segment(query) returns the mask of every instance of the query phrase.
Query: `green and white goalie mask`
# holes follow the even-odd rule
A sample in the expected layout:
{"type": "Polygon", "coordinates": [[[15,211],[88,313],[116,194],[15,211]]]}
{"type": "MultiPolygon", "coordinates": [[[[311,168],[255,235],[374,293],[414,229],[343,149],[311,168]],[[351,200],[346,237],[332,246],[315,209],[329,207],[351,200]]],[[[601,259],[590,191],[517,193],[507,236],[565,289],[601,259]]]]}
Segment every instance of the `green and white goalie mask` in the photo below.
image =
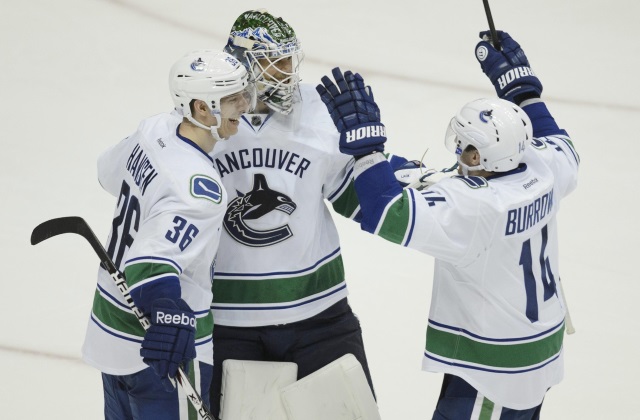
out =
{"type": "Polygon", "coordinates": [[[252,10],[244,13],[234,22],[225,51],[233,55],[244,63],[256,85],[258,99],[266,104],[270,109],[286,115],[292,111],[294,99],[300,79],[299,75],[300,65],[304,57],[303,51],[294,31],[289,24],[280,18],[276,18],[265,10],[252,10]]]}

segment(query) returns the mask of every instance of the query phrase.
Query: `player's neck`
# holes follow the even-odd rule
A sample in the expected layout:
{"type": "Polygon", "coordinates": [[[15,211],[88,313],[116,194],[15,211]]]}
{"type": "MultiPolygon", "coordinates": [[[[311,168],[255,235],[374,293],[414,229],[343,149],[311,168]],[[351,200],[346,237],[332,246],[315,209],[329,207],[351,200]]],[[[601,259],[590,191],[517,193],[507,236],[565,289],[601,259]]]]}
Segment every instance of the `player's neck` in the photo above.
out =
{"type": "Polygon", "coordinates": [[[187,121],[183,121],[179,126],[178,133],[182,136],[188,139],[200,147],[204,152],[209,153],[212,151],[216,143],[216,141],[209,130],[198,127],[187,121]]]}

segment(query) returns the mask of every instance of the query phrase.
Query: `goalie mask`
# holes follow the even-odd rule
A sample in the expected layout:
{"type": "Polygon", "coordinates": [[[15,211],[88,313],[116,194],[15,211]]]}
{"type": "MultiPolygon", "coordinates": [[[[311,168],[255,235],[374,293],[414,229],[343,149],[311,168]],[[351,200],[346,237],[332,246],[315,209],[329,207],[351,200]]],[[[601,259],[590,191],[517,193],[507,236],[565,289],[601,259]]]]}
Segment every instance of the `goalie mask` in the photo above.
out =
{"type": "Polygon", "coordinates": [[[170,92],[177,111],[195,125],[201,128],[210,130],[216,140],[220,140],[217,130],[221,123],[221,119],[239,119],[242,114],[254,110],[256,103],[255,85],[250,82],[247,71],[239,61],[227,53],[210,50],[197,50],[187,54],[180,59],[172,66],[169,77],[170,92]],[[209,127],[199,122],[193,117],[190,104],[194,100],[200,100],[205,102],[216,119],[217,124],[209,127]]]}
{"type": "Polygon", "coordinates": [[[300,80],[299,75],[300,65],[304,56],[299,42],[294,31],[289,24],[280,18],[275,17],[265,10],[248,10],[240,15],[234,23],[230,32],[229,39],[224,51],[241,60],[251,74],[252,79],[255,83],[259,100],[265,103],[270,109],[286,115],[292,111],[294,96],[300,80]]]}
{"type": "Polygon", "coordinates": [[[525,112],[518,106],[508,101],[497,99],[478,99],[465,105],[450,122],[445,138],[445,144],[448,149],[456,154],[464,175],[467,175],[470,170],[485,170],[491,172],[505,172],[516,168],[522,159],[526,149],[530,145],[532,138],[532,132],[531,121],[525,112]],[[460,161],[461,153],[470,145],[476,148],[480,157],[480,163],[476,166],[470,167],[460,161]]]}

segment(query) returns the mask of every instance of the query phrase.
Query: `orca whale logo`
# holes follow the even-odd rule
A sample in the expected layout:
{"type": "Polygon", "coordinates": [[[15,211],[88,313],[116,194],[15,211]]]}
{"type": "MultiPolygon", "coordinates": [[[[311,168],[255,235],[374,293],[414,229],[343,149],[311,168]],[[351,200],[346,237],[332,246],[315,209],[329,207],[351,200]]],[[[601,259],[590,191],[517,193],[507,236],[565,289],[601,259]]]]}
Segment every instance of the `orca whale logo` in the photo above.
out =
{"type": "Polygon", "coordinates": [[[255,220],[275,210],[281,211],[289,215],[297,208],[296,204],[286,195],[269,188],[264,174],[255,174],[252,190],[245,194],[238,191],[238,197],[231,201],[228,205],[223,224],[227,232],[237,241],[247,246],[258,247],[270,246],[283,241],[294,235],[287,224],[267,230],[259,230],[251,228],[245,221],[250,220],[255,220]]]}

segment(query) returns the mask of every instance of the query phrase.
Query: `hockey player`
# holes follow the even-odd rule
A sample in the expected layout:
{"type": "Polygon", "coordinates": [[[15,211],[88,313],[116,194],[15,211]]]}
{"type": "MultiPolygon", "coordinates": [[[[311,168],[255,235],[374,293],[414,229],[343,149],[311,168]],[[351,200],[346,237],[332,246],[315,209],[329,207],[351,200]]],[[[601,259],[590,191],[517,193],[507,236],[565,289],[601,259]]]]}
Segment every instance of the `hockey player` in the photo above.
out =
{"type": "Polygon", "coordinates": [[[579,158],[567,133],[560,129],[540,98],[543,86],[531,70],[523,50],[507,33],[499,32],[502,50],[498,51],[487,40],[488,32],[483,32],[483,40],[476,47],[476,56],[501,99],[480,99],[466,104],[450,122],[445,141],[448,148],[457,155],[460,175],[440,182],[421,192],[413,189],[401,190],[396,183],[391,168],[381,154],[386,139],[379,112],[370,90],[359,75],[334,71],[335,84],[326,76],[317,88],[341,133],[340,150],[357,158],[354,171],[355,187],[363,212],[362,229],[399,244],[422,251],[435,257],[434,283],[423,363],[423,370],[446,373],[433,419],[538,419],[546,391],[563,378],[563,338],[565,310],[560,286],[556,215],[560,201],[576,187],[579,158]]]}
{"type": "Polygon", "coordinates": [[[223,223],[224,228],[214,279],[212,308],[216,325],[214,332],[215,349],[211,405],[213,414],[218,415],[222,375],[222,362],[227,359],[295,362],[298,366],[298,377],[302,378],[346,354],[353,353],[364,369],[369,385],[373,388],[364,349],[360,324],[347,302],[347,288],[338,234],[325,200],[341,215],[354,218],[357,213],[358,205],[351,179],[353,158],[340,153],[337,146],[338,137],[333,124],[312,85],[299,83],[299,72],[303,54],[300,43],[293,29],[287,22],[263,10],[250,10],[240,15],[233,25],[225,50],[244,62],[255,80],[259,99],[255,113],[242,117],[238,133],[231,142],[218,143],[213,153],[213,162],[230,197],[223,223]]]}
{"type": "Polygon", "coordinates": [[[205,50],[188,53],[173,65],[169,79],[170,92],[177,109],[183,116],[182,122],[160,115],[143,120],[136,132],[102,154],[98,161],[98,177],[102,187],[118,199],[106,249],[120,271],[124,272],[131,295],[137,307],[150,319],[151,327],[145,332],[105,270],[100,267],[92,311],[83,348],[83,359],[102,372],[106,419],[186,419],[189,409],[186,396],[171,383],[180,365],[194,374],[196,388],[207,405],[211,378],[213,353],[212,338],[213,319],[209,309],[211,298],[211,280],[227,198],[226,192],[208,154],[219,140],[236,133],[240,116],[255,105],[255,90],[243,65],[226,53],[205,50]]]}

